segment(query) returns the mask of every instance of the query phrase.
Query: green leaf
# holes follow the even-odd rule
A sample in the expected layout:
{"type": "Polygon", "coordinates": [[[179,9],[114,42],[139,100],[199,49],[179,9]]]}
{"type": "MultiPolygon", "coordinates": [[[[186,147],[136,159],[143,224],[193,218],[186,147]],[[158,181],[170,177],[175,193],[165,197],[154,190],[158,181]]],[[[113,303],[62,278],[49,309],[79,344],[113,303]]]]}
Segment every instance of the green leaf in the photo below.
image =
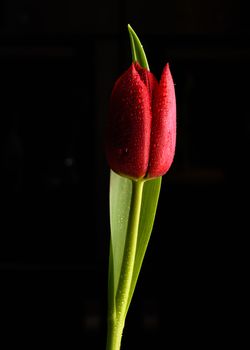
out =
{"type": "Polygon", "coordinates": [[[120,275],[127,230],[130,207],[132,190],[132,182],[129,178],[122,177],[115,173],[111,169],[110,178],[110,224],[111,232],[110,249],[109,272],[109,288],[108,295],[110,306],[113,305],[113,309],[115,310],[115,301],[120,275]]]}
{"type": "MultiPolygon", "coordinates": [[[[122,265],[125,242],[127,234],[128,223],[130,210],[132,190],[132,180],[120,176],[112,171],[111,170],[110,181],[110,217],[111,231],[110,250],[109,273],[109,290],[108,294],[110,307],[115,313],[116,307],[115,303],[122,265]]],[[[136,284],[150,237],[152,230],[156,212],[161,185],[161,177],[149,180],[144,182],[140,219],[136,251],[135,262],[133,270],[133,274],[127,306],[127,310],[128,310],[136,284]]]]}
{"type": "MultiPolygon", "coordinates": [[[[109,272],[109,304],[115,310],[115,302],[120,275],[124,249],[127,232],[128,222],[131,202],[132,188],[132,180],[123,177],[111,171],[110,180],[110,220],[111,232],[110,249],[109,272]]],[[[154,222],[161,186],[161,177],[147,181],[145,181],[143,190],[141,212],[138,235],[135,261],[132,280],[129,295],[129,299],[127,305],[127,311],[130,304],[145,254],[151,234],[154,222]]]]}
{"type": "Polygon", "coordinates": [[[149,66],[147,60],[146,55],[144,51],[143,47],[138,37],[130,25],[128,25],[128,28],[130,40],[131,49],[132,57],[133,62],[138,62],[140,65],[148,70],[149,70],[149,66]]]}

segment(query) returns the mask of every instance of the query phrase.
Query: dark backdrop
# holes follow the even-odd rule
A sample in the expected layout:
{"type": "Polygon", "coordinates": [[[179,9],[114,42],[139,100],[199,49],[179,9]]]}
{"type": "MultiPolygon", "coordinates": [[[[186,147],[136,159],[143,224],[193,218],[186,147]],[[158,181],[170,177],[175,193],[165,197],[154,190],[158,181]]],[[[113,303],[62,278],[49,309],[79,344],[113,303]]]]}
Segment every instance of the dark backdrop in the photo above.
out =
{"type": "Polygon", "coordinates": [[[196,350],[234,344],[238,349],[246,328],[241,320],[245,312],[244,295],[245,291],[246,237],[249,230],[248,217],[250,126],[249,119],[250,27],[244,1],[227,0],[205,1],[188,0],[143,2],[110,0],[106,2],[6,0],[0,6],[0,112],[1,172],[0,281],[1,349],[7,349],[16,346],[35,349],[44,347],[79,349],[104,349],[106,330],[106,307],[109,231],[108,208],[109,172],[103,149],[103,132],[109,96],[115,80],[131,63],[127,24],[131,24],[143,42],[151,69],[158,78],[165,63],[169,61],[176,86],[178,127],[176,156],[172,167],[164,179],[154,230],[128,317],[123,342],[123,349],[175,349],[189,346],[196,350]]]}

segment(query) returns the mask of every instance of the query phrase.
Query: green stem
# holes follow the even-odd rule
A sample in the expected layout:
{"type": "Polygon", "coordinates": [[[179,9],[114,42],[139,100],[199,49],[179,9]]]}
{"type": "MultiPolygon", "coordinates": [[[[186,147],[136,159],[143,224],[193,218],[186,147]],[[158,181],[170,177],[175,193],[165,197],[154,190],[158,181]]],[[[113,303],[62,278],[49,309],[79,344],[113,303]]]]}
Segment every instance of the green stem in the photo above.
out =
{"type": "Polygon", "coordinates": [[[130,211],[129,216],[127,233],[122,264],[120,278],[119,280],[116,298],[116,311],[110,319],[109,318],[107,345],[106,350],[119,350],[120,348],[122,335],[127,311],[127,307],[133,274],[136,251],[138,232],[139,224],[141,207],[143,188],[144,183],[143,179],[138,181],[132,181],[132,191],[130,211]]]}

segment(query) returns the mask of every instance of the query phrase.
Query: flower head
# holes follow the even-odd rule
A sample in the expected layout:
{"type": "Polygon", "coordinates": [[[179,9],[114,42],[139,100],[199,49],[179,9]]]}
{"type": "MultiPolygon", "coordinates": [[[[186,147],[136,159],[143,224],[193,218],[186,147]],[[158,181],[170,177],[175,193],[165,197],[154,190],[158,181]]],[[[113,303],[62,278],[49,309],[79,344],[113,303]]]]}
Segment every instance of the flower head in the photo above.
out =
{"type": "Polygon", "coordinates": [[[145,177],[152,178],[161,176],[167,172],[171,165],[174,157],[176,138],[176,106],[174,85],[168,63],[163,70],[159,84],[151,71],[141,67],[138,63],[132,63],[128,70],[116,81],[111,96],[109,113],[107,126],[106,145],[106,152],[108,161],[111,169],[121,175],[136,179],[145,177]]]}

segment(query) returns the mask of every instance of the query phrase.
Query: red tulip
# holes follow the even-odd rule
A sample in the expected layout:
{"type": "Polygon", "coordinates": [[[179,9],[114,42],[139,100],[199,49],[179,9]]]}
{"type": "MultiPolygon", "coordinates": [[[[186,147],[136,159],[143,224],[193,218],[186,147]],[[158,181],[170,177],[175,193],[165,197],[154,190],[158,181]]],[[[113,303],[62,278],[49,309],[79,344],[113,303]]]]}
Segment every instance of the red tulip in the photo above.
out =
{"type": "Polygon", "coordinates": [[[165,67],[159,83],[151,72],[146,69],[141,67],[138,63],[133,63],[130,67],[116,82],[112,92],[107,127],[106,149],[107,159],[112,170],[121,175],[136,179],[145,177],[152,178],[161,176],[167,172],[171,165],[174,157],[176,138],[176,106],[174,85],[168,63],[165,67]]]}

